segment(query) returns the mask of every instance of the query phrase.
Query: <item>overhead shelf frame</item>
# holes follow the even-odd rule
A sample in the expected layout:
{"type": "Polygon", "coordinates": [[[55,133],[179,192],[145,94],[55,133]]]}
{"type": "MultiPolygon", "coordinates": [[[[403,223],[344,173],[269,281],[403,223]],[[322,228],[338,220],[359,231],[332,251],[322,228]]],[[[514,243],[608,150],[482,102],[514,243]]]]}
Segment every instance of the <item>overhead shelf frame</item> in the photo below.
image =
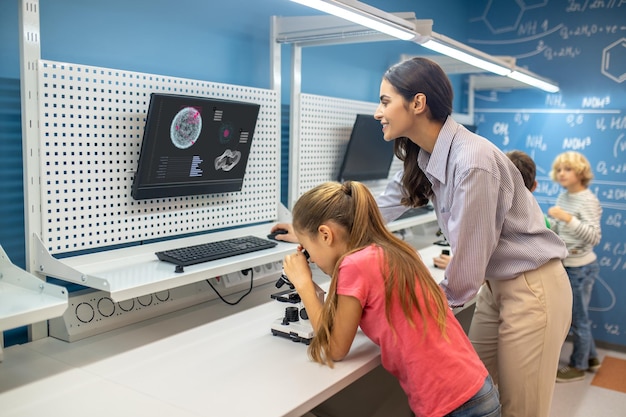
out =
{"type": "MultiPolygon", "coordinates": [[[[399,41],[396,38],[332,15],[317,15],[315,16],[272,16],[270,28],[270,79],[271,88],[279,92],[282,88],[282,64],[281,45],[291,45],[290,101],[289,132],[291,155],[298,155],[300,151],[300,132],[302,80],[302,48],[388,41],[399,41]]],[[[447,74],[469,74],[468,101],[468,112],[464,114],[456,113],[452,115],[459,123],[474,124],[474,91],[479,90],[510,90],[532,87],[506,76],[488,75],[486,71],[444,55],[424,55],[439,63],[447,74]]],[[[428,19],[417,19],[413,12],[392,13],[392,15],[405,20],[414,26],[417,33],[435,35],[432,31],[433,21],[428,19]]],[[[295,157],[289,157],[289,204],[297,197],[300,170],[295,157]]],[[[513,69],[517,68],[513,57],[501,57],[490,57],[496,61],[513,69]]]]}

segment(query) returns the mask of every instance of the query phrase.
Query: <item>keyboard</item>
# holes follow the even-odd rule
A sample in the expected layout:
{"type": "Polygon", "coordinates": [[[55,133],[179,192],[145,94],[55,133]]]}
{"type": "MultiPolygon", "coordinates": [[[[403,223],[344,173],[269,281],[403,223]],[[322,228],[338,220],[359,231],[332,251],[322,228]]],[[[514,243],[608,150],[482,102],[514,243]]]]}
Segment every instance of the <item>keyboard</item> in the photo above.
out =
{"type": "Polygon", "coordinates": [[[222,240],[157,252],[155,253],[159,260],[175,264],[181,266],[186,266],[215,260],[252,252],[275,247],[277,242],[253,236],[244,236],[236,238],[222,240]]]}

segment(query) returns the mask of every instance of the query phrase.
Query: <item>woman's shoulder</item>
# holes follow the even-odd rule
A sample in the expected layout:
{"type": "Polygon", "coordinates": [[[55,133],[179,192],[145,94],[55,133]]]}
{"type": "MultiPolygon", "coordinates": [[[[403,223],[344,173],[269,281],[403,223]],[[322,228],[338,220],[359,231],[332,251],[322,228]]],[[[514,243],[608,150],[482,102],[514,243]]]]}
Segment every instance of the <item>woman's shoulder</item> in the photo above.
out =
{"type": "Polygon", "coordinates": [[[457,162],[462,163],[469,168],[481,168],[490,170],[497,166],[507,166],[501,161],[505,161],[506,155],[489,140],[472,132],[468,132],[454,140],[451,151],[451,155],[457,162]]]}

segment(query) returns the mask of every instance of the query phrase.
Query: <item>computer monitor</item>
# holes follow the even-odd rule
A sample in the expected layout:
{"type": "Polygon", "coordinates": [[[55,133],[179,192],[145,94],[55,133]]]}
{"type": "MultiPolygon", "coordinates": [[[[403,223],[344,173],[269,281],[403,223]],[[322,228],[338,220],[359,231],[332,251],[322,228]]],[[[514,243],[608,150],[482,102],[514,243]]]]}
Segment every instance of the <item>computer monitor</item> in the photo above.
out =
{"type": "Polygon", "coordinates": [[[383,139],[382,126],[371,114],[357,114],[356,118],[341,166],[339,172],[338,181],[352,180],[363,181],[387,179],[394,155],[393,150],[393,142],[388,142],[383,139]]]}
{"type": "Polygon", "coordinates": [[[181,196],[234,192],[241,190],[249,154],[258,116],[260,105],[251,103],[223,100],[213,98],[153,93],[149,105],[137,169],[133,181],[131,195],[135,200],[181,196]]]}

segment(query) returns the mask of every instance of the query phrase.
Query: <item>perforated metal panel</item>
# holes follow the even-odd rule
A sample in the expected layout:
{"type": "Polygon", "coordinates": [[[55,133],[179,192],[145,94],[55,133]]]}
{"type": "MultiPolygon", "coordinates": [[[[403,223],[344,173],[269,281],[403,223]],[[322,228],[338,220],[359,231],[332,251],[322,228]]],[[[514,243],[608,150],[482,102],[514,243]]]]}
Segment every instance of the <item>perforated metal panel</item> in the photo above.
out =
{"type": "Polygon", "coordinates": [[[97,248],[225,228],[276,219],[280,194],[280,114],[279,100],[276,91],[187,79],[40,60],[39,68],[42,219],[42,240],[52,254],[97,248]],[[256,103],[261,105],[243,185],[241,192],[135,201],[130,194],[134,171],[137,165],[147,110],[152,92],[201,96],[256,103]]]}
{"type": "MultiPolygon", "coordinates": [[[[324,182],[337,179],[343,158],[357,114],[374,114],[378,103],[372,103],[306,94],[300,94],[300,151],[297,155],[300,175],[300,180],[298,186],[298,196],[310,189],[324,182]]],[[[390,176],[402,167],[401,162],[395,158],[390,170],[390,176]]]]}

